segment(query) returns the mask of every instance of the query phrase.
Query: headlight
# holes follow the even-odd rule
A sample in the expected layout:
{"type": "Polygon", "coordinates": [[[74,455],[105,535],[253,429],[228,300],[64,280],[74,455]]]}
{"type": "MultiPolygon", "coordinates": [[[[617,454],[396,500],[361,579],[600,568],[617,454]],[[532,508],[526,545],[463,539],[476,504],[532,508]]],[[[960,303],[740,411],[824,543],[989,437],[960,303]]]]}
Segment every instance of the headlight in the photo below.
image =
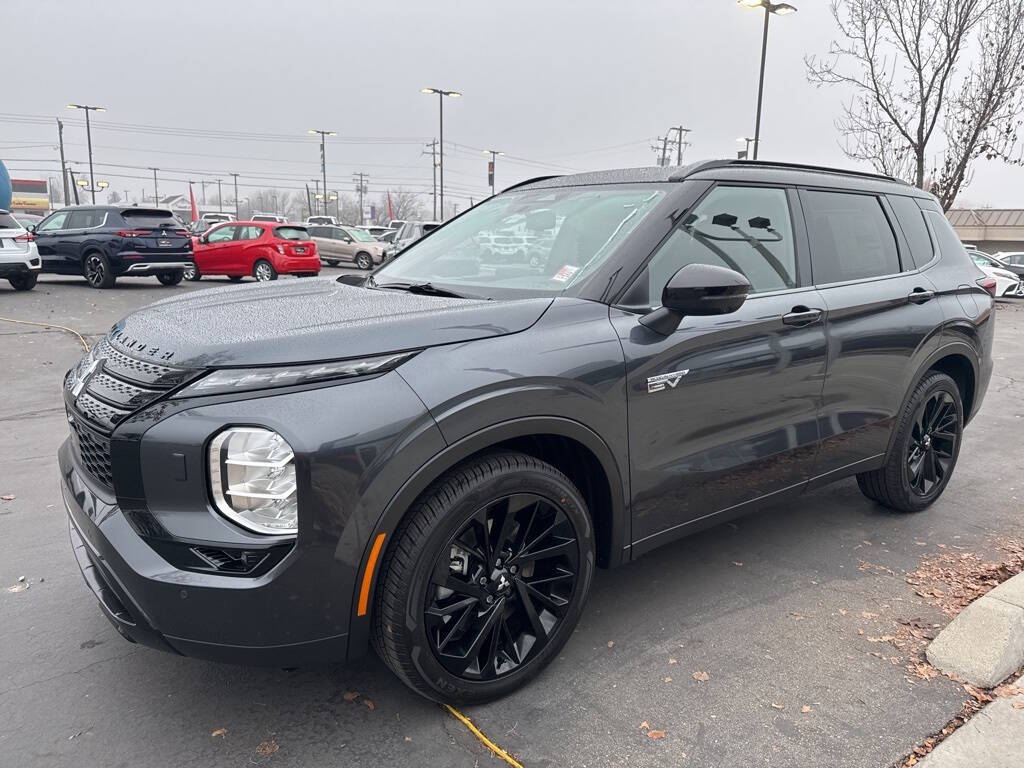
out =
{"type": "Polygon", "coordinates": [[[212,496],[218,510],[229,519],[254,532],[268,534],[296,534],[297,527],[296,475],[292,448],[282,436],[268,429],[249,427],[232,427],[221,432],[210,442],[209,461],[212,496]]]}
{"type": "Polygon", "coordinates": [[[243,369],[222,369],[216,370],[194,382],[176,394],[177,398],[238,392],[304,384],[335,379],[348,378],[386,372],[413,356],[416,352],[404,352],[367,358],[301,365],[243,369]]]}

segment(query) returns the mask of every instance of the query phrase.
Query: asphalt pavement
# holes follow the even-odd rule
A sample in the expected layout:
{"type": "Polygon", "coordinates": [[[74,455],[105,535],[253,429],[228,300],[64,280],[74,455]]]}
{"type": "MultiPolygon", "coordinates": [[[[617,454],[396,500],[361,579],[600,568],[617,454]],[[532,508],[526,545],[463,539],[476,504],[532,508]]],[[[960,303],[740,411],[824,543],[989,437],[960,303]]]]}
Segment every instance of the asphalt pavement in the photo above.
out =
{"type": "MultiPolygon", "coordinates": [[[[527,766],[889,766],[958,713],[966,695],[961,686],[941,676],[926,681],[907,674],[905,654],[890,647],[885,654],[869,638],[893,634],[899,618],[944,624],[948,619],[917,596],[904,577],[925,557],[950,548],[989,554],[999,537],[1024,535],[1020,512],[1024,456],[1019,449],[1024,411],[1024,303],[999,303],[995,373],[981,414],[967,430],[956,473],[944,496],[927,512],[909,516],[890,513],[863,498],[852,479],[669,545],[615,571],[599,572],[589,604],[577,631],[555,663],[528,687],[500,701],[463,710],[487,735],[527,766]]],[[[54,454],[67,433],[61,398],[61,377],[83,351],[72,333],[0,321],[0,495],[15,497],[0,503],[0,765],[5,768],[242,766],[504,765],[446,711],[406,690],[373,655],[351,664],[285,671],[221,665],[172,656],[126,643],[108,624],[82,580],[69,546],[54,454]]],[[[95,341],[123,314],[159,298],[228,283],[214,279],[165,289],[153,279],[123,280],[111,291],[94,291],[77,279],[44,277],[33,292],[17,294],[0,285],[0,317],[69,326],[95,341]]]]}

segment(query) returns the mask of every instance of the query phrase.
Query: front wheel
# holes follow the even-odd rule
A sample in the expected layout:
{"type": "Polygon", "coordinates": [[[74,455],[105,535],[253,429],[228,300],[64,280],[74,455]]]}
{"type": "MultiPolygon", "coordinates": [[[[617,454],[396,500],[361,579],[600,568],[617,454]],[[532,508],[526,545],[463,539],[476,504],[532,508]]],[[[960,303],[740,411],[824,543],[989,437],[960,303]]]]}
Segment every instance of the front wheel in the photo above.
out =
{"type": "Polygon", "coordinates": [[[185,267],[182,273],[184,278],[185,279],[191,281],[200,281],[202,276],[200,271],[196,265],[192,264],[192,265],[185,267]]]}
{"type": "Polygon", "coordinates": [[[256,280],[262,282],[277,280],[278,275],[273,266],[267,260],[261,259],[255,263],[253,270],[253,275],[256,280]]]}
{"type": "Polygon", "coordinates": [[[865,496],[897,511],[904,512],[917,512],[931,505],[941,494],[950,480],[955,467],[962,438],[964,419],[963,406],[959,390],[952,378],[943,373],[932,371],[919,382],[905,405],[898,423],[894,442],[885,464],[879,469],[857,475],[858,485],[865,496]]]}
{"type": "Polygon", "coordinates": [[[591,584],[595,559],[593,530],[585,502],[574,484],[556,468],[529,455],[499,452],[470,461],[442,476],[415,502],[396,531],[382,563],[373,616],[373,642],[376,652],[400,679],[423,696],[438,701],[456,703],[481,702],[507,694],[528,682],[558,654],[580,617],[591,584]]]}
{"type": "Polygon", "coordinates": [[[83,267],[83,274],[90,286],[99,289],[111,288],[115,283],[116,277],[112,272],[108,259],[102,254],[95,251],[86,255],[83,267]]]}
{"type": "Polygon", "coordinates": [[[36,285],[38,277],[38,272],[28,272],[9,277],[8,281],[14,290],[19,291],[26,291],[30,290],[36,285]]]}
{"type": "Polygon", "coordinates": [[[356,257],[356,265],[359,269],[366,270],[372,269],[373,263],[372,258],[368,253],[360,252],[356,257]]]}
{"type": "Polygon", "coordinates": [[[165,286],[171,286],[178,285],[183,279],[183,270],[177,270],[175,271],[158,273],[157,278],[160,283],[165,286]]]}

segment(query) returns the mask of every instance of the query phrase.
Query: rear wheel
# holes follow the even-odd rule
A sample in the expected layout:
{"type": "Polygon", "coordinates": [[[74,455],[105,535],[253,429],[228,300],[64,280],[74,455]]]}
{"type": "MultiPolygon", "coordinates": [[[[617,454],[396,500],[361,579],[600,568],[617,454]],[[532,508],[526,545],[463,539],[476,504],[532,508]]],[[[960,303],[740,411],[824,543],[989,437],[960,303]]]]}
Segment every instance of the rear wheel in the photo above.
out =
{"type": "Polygon", "coordinates": [[[594,537],[587,508],[578,490],[563,473],[534,457],[517,453],[498,453],[471,461],[439,478],[415,503],[397,529],[382,565],[373,620],[373,643],[378,654],[404,683],[427,698],[450,702],[479,702],[501,696],[527,683],[556,656],[576,625],[588,594],[594,567],[594,537]]]}
{"type": "Polygon", "coordinates": [[[339,264],[339,260],[335,259],[325,259],[326,264],[330,266],[335,267],[339,264]]]}
{"type": "Polygon", "coordinates": [[[914,512],[925,509],[939,497],[948,483],[955,467],[962,437],[964,418],[962,401],[957,385],[948,375],[932,371],[919,383],[904,407],[892,449],[884,466],[879,469],[857,475],[858,484],[865,496],[897,511],[914,512]]]}
{"type": "Polygon", "coordinates": [[[90,286],[94,288],[103,289],[113,287],[116,279],[111,270],[108,259],[102,253],[92,252],[86,255],[83,266],[83,274],[90,286]]]}
{"type": "Polygon", "coordinates": [[[179,284],[183,278],[183,270],[177,270],[175,271],[159,273],[157,275],[158,280],[162,285],[169,286],[173,286],[179,284]]]}
{"type": "Polygon", "coordinates": [[[356,255],[356,264],[359,269],[368,270],[372,268],[373,264],[372,257],[367,253],[361,252],[356,255]]]}
{"type": "Polygon", "coordinates": [[[272,265],[264,259],[260,259],[255,264],[253,270],[253,275],[257,281],[262,282],[276,280],[278,276],[276,271],[272,265]]]}
{"type": "Polygon", "coordinates": [[[19,291],[26,291],[30,290],[36,285],[38,277],[38,272],[29,272],[12,276],[7,279],[14,290],[19,291]]]}
{"type": "Polygon", "coordinates": [[[182,272],[184,279],[191,281],[200,281],[202,276],[198,267],[193,264],[193,265],[186,267],[182,272]]]}

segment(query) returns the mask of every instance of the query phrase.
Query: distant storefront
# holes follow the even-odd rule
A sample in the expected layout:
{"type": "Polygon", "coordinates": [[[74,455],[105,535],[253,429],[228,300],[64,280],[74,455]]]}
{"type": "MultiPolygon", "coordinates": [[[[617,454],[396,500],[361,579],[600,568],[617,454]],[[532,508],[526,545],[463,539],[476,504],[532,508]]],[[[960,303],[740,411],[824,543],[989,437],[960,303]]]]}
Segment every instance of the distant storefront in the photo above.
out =
{"type": "Polygon", "coordinates": [[[1024,209],[952,209],[947,212],[947,216],[963,243],[973,245],[987,253],[1024,251],[1024,209]]]}
{"type": "Polygon", "coordinates": [[[47,180],[11,179],[12,197],[10,208],[12,212],[42,214],[47,213],[51,207],[47,180]]]}

